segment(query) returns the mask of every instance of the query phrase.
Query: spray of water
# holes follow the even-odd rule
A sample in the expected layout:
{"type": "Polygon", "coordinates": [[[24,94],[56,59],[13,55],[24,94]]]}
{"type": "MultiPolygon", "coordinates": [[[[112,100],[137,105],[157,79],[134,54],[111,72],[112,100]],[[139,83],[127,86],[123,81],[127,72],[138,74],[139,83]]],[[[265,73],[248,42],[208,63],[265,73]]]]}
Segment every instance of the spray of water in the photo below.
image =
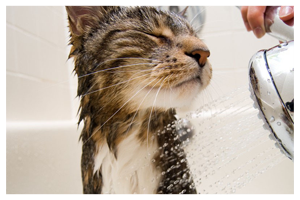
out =
{"type": "MultiPolygon", "coordinates": [[[[187,113],[185,117],[173,122],[165,127],[166,130],[160,130],[157,134],[163,134],[168,129],[175,129],[179,132],[178,139],[183,140],[183,144],[187,157],[181,162],[188,162],[194,181],[192,187],[196,187],[197,191],[202,194],[224,194],[237,193],[254,180],[263,174],[284,161],[288,160],[274,144],[274,141],[269,139],[269,131],[263,128],[263,122],[257,117],[258,111],[253,106],[253,102],[249,97],[250,93],[246,87],[239,88],[215,100],[208,102],[191,112],[187,113]]],[[[152,159],[152,164],[157,161],[150,156],[160,151],[158,150],[143,158],[139,161],[144,164],[141,168],[148,167],[149,163],[147,160],[152,159]]],[[[183,173],[183,177],[168,187],[172,187],[176,184],[180,184],[185,177],[183,173]]],[[[161,177],[153,177],[152,182],[161,177]]],[[[173,165],[169,170],[177,167],[173,165]]],[[[163,171],[162,174],[168,173],[163,171]]],[[[132,175],[128,174],[128,178],[132,175]]],[[[163,146],[158,149],[164,148],[163,146]]]]}
{"type": "Polygon", "coordinates": [[[256,178],[278,164],[287,159],[274,144],[274,142],[268,138],[269,132],[263,128],[263,123],[257,116],[259,110],[253,109],[253,103],[249,97],[249,91],[245,88],[238,88],[229,94],[210,102],[187,114],[185,118],[192,122],[196,134],[189,140],[189,144],[185,147],[187,154],[187,159],[190,165],[193,176],[196,186],[198,192],[210,194],[221,193],[235,193],[256,178]]]}

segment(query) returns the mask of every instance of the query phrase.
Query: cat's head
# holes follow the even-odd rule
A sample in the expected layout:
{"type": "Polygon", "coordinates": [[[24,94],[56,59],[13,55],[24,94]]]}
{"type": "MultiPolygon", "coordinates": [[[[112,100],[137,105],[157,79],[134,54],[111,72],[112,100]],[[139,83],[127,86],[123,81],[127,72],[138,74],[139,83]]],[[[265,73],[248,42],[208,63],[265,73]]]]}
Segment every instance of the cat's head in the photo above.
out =
{"type": "Polygon", "coordinates": [[[210,54],[207,47],[196,35],[195,31],[181,15],[169,12],[159,11],[152,7],[67,7],[72,47],[70,56],[75,58],[75,70],[79,78],[78,95],[84,96],[93,95],[100,98],[106,97],[108,101],[113,101],[120,106],[126,103],[134,109],[148,108],[153,106],[165,108],[178,107],[188,105],[195,98],[197,94],[209,84],[212,76],[212,68],[207,58],[210,54]]]}

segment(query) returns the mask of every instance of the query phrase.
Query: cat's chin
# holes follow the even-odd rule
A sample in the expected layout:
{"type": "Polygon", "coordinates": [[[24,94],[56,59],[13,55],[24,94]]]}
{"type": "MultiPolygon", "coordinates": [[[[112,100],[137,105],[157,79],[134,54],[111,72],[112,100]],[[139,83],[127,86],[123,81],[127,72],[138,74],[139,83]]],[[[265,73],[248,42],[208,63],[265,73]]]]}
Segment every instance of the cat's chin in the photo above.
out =
{"type": "Polygon", "coordinates": [[[199,76],[192,78],[184,81],[180,83],[173,87],[171,88],[174,89],[180,88],[184,87],[186,89],[188,87],[194,87],[196,85],[197,87],[197,84],[201,84],[201,80],[199,76]]]}
{"type": "Polygon", "coordinates": [[[200,83],[200,78],[196,77],[197,78],[190,79],[181,83],[177,84],[176,86],[164,88],[145,88],[137,94],[133,100],[135,105],[139,107],[139,109],[145,109],[155,107],[164,108],[162,109],[177,108],[184,107],[191,104],[191,102],[195,99],[202,89],[204,89],[200,83]]]}

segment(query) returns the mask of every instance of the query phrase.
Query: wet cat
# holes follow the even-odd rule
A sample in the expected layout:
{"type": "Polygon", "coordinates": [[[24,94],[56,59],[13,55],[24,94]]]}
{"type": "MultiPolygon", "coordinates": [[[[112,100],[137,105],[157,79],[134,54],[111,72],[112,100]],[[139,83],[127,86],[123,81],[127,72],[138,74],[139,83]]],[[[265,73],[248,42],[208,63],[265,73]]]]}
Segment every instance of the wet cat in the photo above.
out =
{"type": "Polygon", "coordinates": [[[182,15],[158,10],[152,7],[66,7],[69,21],[71,50],[70,55],[74,60],[75,66],[75,71],[78,76],[78,95],[81,99],[79,124],[83,120],[84,126],[80,137],[82,141],[82,157],[81,162],[83,189],[83,193],[196,193],[195,187],[181,142],[174,127],[176,108],[188,105],[210,82],[212,75],[212,68],[207,58],[210,54],[206,45],[197,37],[195,32],[182,15]]]}

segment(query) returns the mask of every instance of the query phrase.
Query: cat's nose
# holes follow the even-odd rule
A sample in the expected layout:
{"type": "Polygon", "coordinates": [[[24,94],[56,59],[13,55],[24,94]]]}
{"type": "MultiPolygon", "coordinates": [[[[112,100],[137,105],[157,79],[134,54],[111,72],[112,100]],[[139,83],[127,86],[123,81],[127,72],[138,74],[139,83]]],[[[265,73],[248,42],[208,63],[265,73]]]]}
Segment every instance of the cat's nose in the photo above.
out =
{"type": "Polygon", "coordinates": [[[205,63],[206,65],[207,59],[210,55],[210,51],[206,49],[198,49],[193,51],[192,51],[190,55],[191,57],[195,58],[198,63],[200,67],[204,67],[205,63]]]}

